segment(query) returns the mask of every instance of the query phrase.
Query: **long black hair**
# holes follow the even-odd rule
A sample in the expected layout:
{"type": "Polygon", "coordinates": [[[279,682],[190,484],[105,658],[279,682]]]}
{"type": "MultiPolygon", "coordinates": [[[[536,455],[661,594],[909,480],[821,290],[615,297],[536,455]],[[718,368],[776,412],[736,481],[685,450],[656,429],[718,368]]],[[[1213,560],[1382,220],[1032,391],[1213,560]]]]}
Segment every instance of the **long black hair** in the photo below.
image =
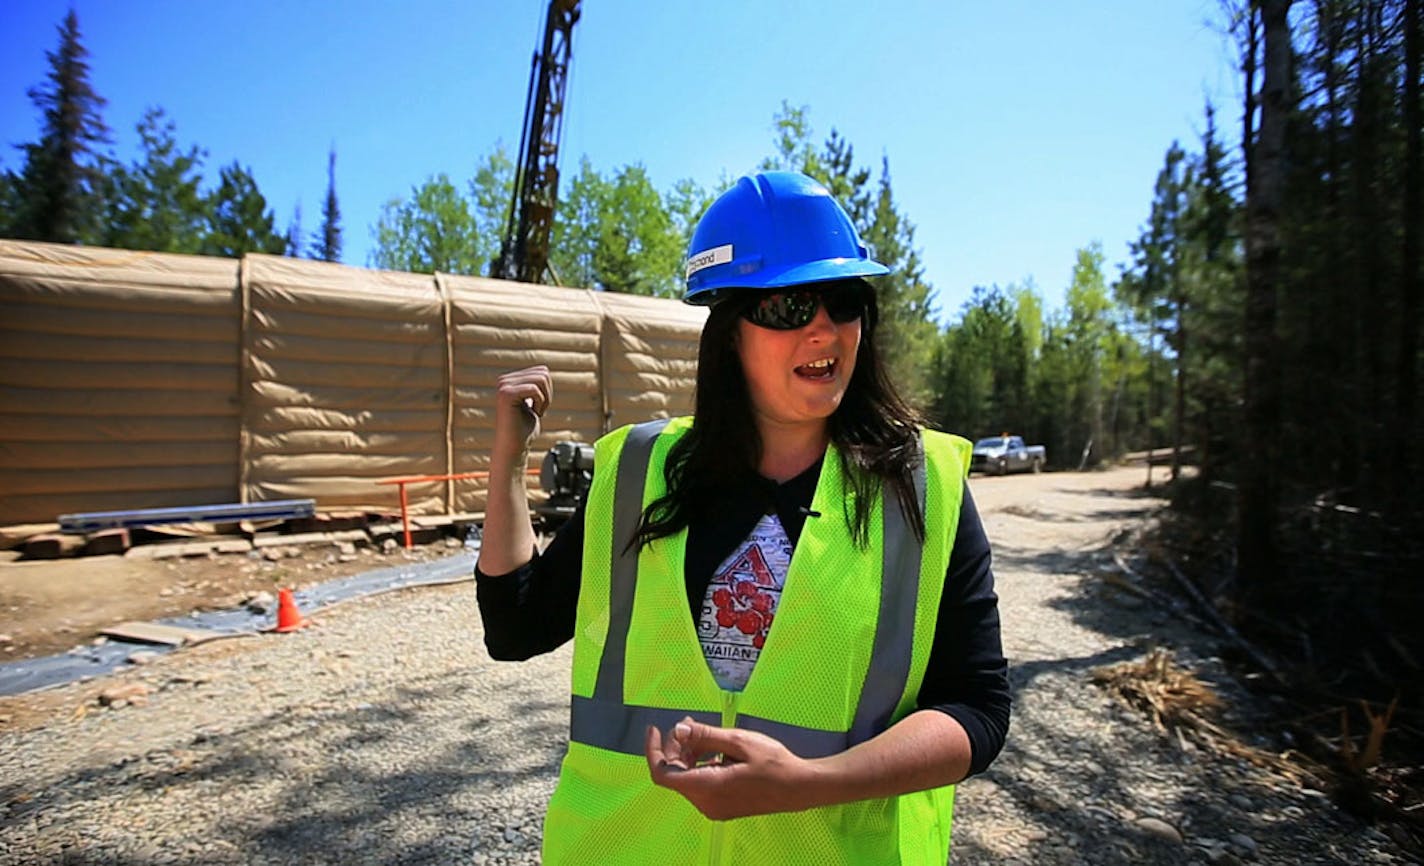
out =
{"type": "MultiPolygon", "coordinates": [[[[729,486],[728,481],[756,479],[762,446],[735,340],[739,318],[758,294],[742,292],[713,304],[701,334],[692,428],[672,447],[664,468],[667,493],[647,506],[632,544],[643,545],[678,532],[700,517],[716,514],[729,486]]],[[[913,484],[913,472],[921,456],[918,438],[923,418],[899,395],[876,348],[874,336],[877,313],[873,288],[861,278],[848,281],[867,298],[857,361],[841,403],[828,420],[829,439],[835,445],[851,495],[846,497],[844,514],[855,545],[864,548],[869,542],[870,513],[883,488],[895,493],[917,539],[924,539],[924,521],[913,484]]]]}

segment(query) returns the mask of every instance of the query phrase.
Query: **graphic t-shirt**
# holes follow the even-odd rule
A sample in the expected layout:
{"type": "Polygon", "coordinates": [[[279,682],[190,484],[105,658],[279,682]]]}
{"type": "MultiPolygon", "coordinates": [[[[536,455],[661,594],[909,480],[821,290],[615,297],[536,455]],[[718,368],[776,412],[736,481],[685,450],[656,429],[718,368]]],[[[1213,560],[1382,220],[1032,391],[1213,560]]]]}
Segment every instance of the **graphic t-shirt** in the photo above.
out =
{"type": "Polygon", "coordinates": [[[771,513],[762,517],[748,536],[715,571],[704,598],[697,626],[703,654],[718,685],[729,691],[741,691],[749,679],[772,624],[785,582],[793,548],[777,516],[771,513]]]}

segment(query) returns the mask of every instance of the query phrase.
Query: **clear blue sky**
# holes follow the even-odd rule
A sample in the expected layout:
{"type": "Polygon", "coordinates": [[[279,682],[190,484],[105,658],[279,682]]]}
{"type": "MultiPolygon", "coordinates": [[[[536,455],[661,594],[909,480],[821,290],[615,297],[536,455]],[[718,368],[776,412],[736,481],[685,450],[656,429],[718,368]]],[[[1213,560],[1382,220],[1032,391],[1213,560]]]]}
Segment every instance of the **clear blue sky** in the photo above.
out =
{"type": "MultiPolygon", "coordinates": [[[[1102,241],[1112,278],[1147,215],[1153,180],[1173,139],[1195,151],[1208,95],[1219,105],[1219,123],[1234,148],[1240,87],[1215,22],[1216,0],[1002,0],[995,2],[799,0],[586,0],[575,34],[561,164],[568,175],[584,154],[602,171],[641,161],[660,190],[685,176],[706,184],[751,170],[772,151],[772,119],[783,100],[808,107],[818,143],[833,126],[849,140],[863,164],[889,157],[896,198],[917,228],[916,240],[944,316],[953,317],[974,286],[1034,280],[1052,308],[1059,305],[1079,246],[1102,241]]],[[[498,140],[517,149],[532,51],[542,28],[545,0],[442,0],[212,3],[187,0],[74,0],[118,158],[134,158],[137,123],[147,105],[162,106],[176,124],[179,142],[208,150],[206,178],[235,159],[250,167],[284,229],[299,203],[308,233],[319,225],[328,147],[335,144],[347,263],[365,265],[381,204],[442,170],[462,185],[498,140]]],[[[22,155],[10,146],[37,138],[38,118],[25,92],[44,77],[68,1],[0,0],[0,167],[18,170],[22,155]]]]}

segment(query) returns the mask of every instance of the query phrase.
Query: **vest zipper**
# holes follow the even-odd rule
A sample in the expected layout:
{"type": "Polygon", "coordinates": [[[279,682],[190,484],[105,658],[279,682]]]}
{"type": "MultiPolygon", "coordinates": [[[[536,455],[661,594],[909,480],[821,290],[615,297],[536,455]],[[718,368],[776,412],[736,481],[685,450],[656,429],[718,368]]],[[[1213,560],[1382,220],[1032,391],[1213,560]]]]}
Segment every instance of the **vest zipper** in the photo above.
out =
{"type": "Polygon", "coordinates": [[[717,866],[721,863],[722,857],[721,851],[725,822],[712,822],[709,841],[709,856],[708,863],[712,866],[717,866]]]}
{"type": "Polygon", "coordinates": [[[736,706],[738,702],[739,692],[722,690],[722,703],[721,726],[728,728],[735,727],[736,713],[736,706]]]}
{"type": "MultiPolygon", "coordinates": [[[[712,822],[710,830],[709,847],[709,857],[708,861],[711,866],[719,866],[723,860],[722,853],[722,846],[726,822],[712,822]]],[[[739,692],[722,690],[722,701],[721,726],[725,728],[735,727],[739,692]]]]}

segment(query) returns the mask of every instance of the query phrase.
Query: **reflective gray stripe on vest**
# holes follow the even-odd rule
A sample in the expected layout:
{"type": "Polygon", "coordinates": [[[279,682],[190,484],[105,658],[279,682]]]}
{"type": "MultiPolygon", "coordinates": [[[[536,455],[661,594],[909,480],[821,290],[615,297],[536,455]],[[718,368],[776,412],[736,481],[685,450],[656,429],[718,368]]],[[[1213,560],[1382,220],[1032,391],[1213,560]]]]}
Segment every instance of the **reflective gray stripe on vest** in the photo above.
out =
{"type": "Polygon", "coordinates": [[[721,713],[625,705],[618,699],[607,701],[574,695],[571,706],[571,740],[610,751],[633,755],[643,755],[647,726],[655,726],[665,734],[678,722],[689,716],[702,723],[714,726],[720,725],[721,713]]]}
{"type": "MultiPolygon", "coordinates": [[[[884,491],[884,528],[881,597],[875,637],[865,680],[850,733],[850,744],[866,741],[887,728],[907,683],[912,657],[923,547],[916,539],[898,498],[887,487],[884,491]]],[[[925,515],[926,475],[925,457],[922,448],[912,474],[916,503],[921,515],[925,515]]]]}
{"type": "MultiPolygon", "coordinates": [[[[798,756],[804,758],[819,758],[843,752],[855,743],[847,732],[830,731],[788,724],[740,713],[736,719],[736,727],[765,734],[777,740],[798,756]]],[[[720,724],[720,720],[712,724],[720,724]]]]}
{"type": "Polygon", "coordinates": [[[595,683],[594,697],[600,700],[622,703],[626,647],[636,584],[638,546],[631,543],[642,516],[642,503],[647,471],[654,442],[668,422],[666,418],[635,425],[629,432],[621,451],[615,485],[609,600],[610,621],[595,683]]]}
{"type": "MultiPolygon", "coordinates": [[[[636,426],[630,432],[621,453],[615,488],[609,626],[592,699],[573,695],[570,738],[575,742],[626,754],[642,754],[646,726],[655,724],[664,731],[687,715],[711,725],[721,724],[720,713],[622,705],[627,641],[637,576],[637,549],[624,549],[641,519],[643,491],[653,442],[667,421],[656,421],[636,426]]],[[[813,758],[836,754],[885,730],[905,689],[911,664],[923,545],[916,540],[898,499],[885,491],[881,593],[876,630],[865,680],[849,732],[814,729],[743,714],[735,719],[738,727],[771,735],[800,757],[813,758]]],[[[915,494],[922,516],[925,512],[926,470],[923,447],[912,474],[915,494]]]]}

